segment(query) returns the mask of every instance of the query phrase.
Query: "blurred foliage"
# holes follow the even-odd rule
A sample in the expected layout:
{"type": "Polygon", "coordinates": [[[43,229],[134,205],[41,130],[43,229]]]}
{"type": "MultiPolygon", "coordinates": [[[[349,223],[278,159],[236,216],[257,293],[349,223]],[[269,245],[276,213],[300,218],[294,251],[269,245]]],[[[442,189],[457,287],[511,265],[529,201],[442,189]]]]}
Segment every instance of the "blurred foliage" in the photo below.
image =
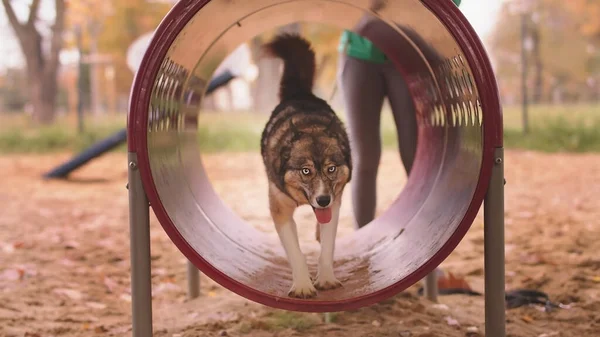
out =
{"type": "Polygon", "coordinates": [[[126,62],[126,53],[129,45],[137,39],[140,35],[151,32],[155,29],[171,7],[168,3],[150,2],[143,0],[129,0],[125,1],[109,0],[113,5],[114,12],[103,23],[103,30],[100,36],[99,43],[99,47],[102,52],[109,53],[115,58],[115,80],[117,87],[117,92],[121,94],[129,94],[131,84],[133,80],[133,74],[128,68],[126,62]]]}
{"type": "MultiPolygon", "coordinates": [[[[598,15],[593,16],[600,8],[600,2],[596,0],[561,1],[557,0],[527,0],[530,8],[524,11],[530,48],[527,52],[529,80],[528,85],[536,102],[556,102],[554,103],[598,100],[600,93],[600,29],[598,15]]],[[[505,2],[499,15],[498,23],[490,39],[490,50],[496,62],[496,71],[503,93],[520,97],[521,25],[522,13],[515,9],[514,2],[505,2]]]]}
{"type": "Polygon", "coordinates": [[[1,78],[0,85],[0,107],[3,111],[15,113],[23,111],[28,100],[27,91],[27,79],[25,70],[11,68],[6,70],[1,78]]]}
{"type": "MultiPolygon", "coordinates": [[[[126,53],[129,47],[138,37],[155,29],[171,7],[169,3],[157,2],[151,2],[144,0],[129,0],[125,1],[109,0],[70,0],[68,4],[67,27],[70,32],[67,47],[76,48],[75,30],[79,28],[82,34],[82,46],[84,52],[89,52],[95,39],[99,54],[110,56],[115,66],[115,79],[117,95],[128,95],[133,78],[133,74],[126,65],[126,53]]],[[[99,80],[105,80],[102,76],[99,80]]]]}
{"type": "Polygon", "coordinates": [[[316,23],[312,23],[303,25],[301,33],[309,39],[313,43],[313,47],[318,58],[317,60],[318,70],[316,81],[317,86],[328,88],[335,81],[337,72],[338,47],[342,29],[334,26],[316,23]]]}
{"type": "Polygon", "coordinates": [[[588,38],[592,39],[596,42],[600,42],[600,1],[596,0],[571,0],[567,1],[562,1],[566,6],[569,11],[577,17],[578,24],[578,28],[581,34],[588,38]]]}

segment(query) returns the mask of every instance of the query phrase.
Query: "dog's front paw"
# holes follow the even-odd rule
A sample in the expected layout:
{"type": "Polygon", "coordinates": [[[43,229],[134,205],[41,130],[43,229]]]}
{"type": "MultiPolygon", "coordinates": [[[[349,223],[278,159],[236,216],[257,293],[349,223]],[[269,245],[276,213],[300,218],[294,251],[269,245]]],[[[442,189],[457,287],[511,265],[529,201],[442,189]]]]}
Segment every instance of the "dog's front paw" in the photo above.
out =
{"type": "Polygon", "coordinates": [[[342,283],[332,274],[334,273],[328,273],[326,274],[321,274],[317,275],[316,281],[314,283],[315,288],[319,290],[328,290],[335,289],[342,286],[342,283]],[[329,274],[331,275],[326,275],[329,274]]]}
{"type": "Polygon", "coordinates": [[[310,281],[309,282],[295,283],[292,286],[288,294],[289,297],[299,298],[306,299],[315,297],[317,294],[317,290],[310,281]]]}

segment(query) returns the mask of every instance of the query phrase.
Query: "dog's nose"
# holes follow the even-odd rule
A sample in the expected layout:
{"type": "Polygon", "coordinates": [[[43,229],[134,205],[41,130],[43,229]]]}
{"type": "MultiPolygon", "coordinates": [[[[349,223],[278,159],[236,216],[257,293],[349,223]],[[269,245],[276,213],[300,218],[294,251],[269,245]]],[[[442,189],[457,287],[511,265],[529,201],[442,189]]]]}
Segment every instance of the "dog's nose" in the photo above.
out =
{"type": "Polygon", "coordinates": [[[328,195],[321,195],[316,198],[317,204],[322,207],[324,207],[328,206],[331,200],[331,197],[328,195]]]}

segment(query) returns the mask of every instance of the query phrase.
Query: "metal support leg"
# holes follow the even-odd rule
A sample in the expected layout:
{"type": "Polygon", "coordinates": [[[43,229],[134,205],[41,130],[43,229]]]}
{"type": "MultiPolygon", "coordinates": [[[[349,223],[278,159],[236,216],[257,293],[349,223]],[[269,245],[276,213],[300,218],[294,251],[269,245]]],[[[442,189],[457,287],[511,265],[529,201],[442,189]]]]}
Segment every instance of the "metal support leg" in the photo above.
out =
{"type": "Polygon", "coordinates": [[[504,236],[504,155],[503,148],[497,148],[495,153],[494,164],[489,187],[484,202],[484,260],[485,282],[485,337],[506,337],[505,316],[505,256],[504,245],[505,241],[504,236]]]}
{"type": "Polygon", "coordinates": [[[131,274],[132,316],[132,337],[145,337],[152,336],[152,312],[150,250],[149,204],[145,193],[143,187],[137,164],[137,157],[135,153],[128,153],[128,174],[129,206],[130,236],[131,274]]]}
{"type": "Polygon", "coordinates": [[[424,294],[426,298],[433,302],[438,302],[438,296],[437,277],[437,273],[438,269],[436,268],[425,277],[424,282],[424,294]]]}
{"type": "Polygon", "coordinates": [[[187,268],[188,290],[188,298],[191,299],[197,298],[200,294],[200,279],[199,270],[189,260],[187,263],[187,268]]]}

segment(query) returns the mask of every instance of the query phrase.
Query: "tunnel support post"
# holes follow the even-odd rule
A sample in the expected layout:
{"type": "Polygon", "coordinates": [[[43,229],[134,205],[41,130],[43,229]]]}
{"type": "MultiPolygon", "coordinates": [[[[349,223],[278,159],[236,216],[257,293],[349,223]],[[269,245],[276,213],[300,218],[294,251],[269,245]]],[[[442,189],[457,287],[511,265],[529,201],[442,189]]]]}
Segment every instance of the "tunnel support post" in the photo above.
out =
{"type": "Polygon", "coordinates": [[[505,316],[505,272],[504,227],[505,223],[504,218],[504,152],[503,148],[496,148],[494,156],[494,162],[489,186],[484,201],[484,260],[485,294],[485,337],[506,337],[505,316]]]}
{"type": "Polygon", "coordinates": [[[187,265],[188,292],[188,298],[193,299],[199,297],[200,293],[200,278],[199,271],[195,265],[188,260],[187,265]]]}
{"type": "Polygon", "coordinates": [[[130,152],[128,155],[128,176],[129,210],[130,233],[131,275],[132,337],[143,337],[152,336],[152,315],[150,242],[149,204],[143,186],[138,166],[136,153],[130,152]]]}
{"type": "Polygon", "coordinates": [[[425,277],[424,282],[424,294],[427,299],[433,302],[437,303],[438,299],[437,275],[437,268],[436,268],[425,277]]]}

